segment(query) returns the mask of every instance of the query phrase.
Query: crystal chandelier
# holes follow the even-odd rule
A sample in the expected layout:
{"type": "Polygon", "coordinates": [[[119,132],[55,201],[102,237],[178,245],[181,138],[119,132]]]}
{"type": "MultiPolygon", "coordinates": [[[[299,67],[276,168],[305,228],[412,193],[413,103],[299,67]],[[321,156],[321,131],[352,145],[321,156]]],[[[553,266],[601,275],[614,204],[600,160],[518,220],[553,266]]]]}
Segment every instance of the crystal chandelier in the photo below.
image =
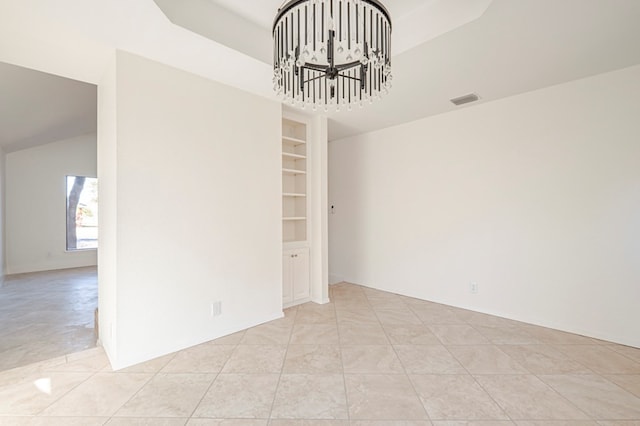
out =
{"type": "Polygon", "coordinates": [[[274,57],[274,90],[287,103],[304,108],[330,110],[351,109],[353,105],[372,103],[391,88],[391,18],[385,7],[378,0],[290,0],[279,9],[273,25],[274,57]]]}

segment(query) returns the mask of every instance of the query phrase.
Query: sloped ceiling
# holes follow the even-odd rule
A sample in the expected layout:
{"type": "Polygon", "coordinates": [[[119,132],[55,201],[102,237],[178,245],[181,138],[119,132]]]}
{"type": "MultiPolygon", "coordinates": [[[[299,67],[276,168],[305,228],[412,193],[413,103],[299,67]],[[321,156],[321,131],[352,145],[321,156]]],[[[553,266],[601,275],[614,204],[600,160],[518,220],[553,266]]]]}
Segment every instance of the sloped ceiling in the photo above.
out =
{"type": "Polygon", "coordinates": [[[97,111],[97,89],[95,85],[65,78],[8,64],[0,63],[0,136],[0,147],[7,153],[96,131],[97,111]]]}

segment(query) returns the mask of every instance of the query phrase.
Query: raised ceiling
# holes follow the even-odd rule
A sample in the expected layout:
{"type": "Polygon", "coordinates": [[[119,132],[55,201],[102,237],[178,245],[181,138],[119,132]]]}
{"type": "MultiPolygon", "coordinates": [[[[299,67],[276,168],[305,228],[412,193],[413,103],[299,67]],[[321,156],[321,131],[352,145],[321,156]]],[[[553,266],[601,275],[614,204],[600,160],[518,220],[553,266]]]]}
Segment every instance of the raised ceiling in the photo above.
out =
{"type": "MultiPolygon", "coordinates": [[[[448,100],[474,91],[480,95],[482,103],[617,69],[640,64],[640,0],[384,0],[394,18],[394,87],[388,97],[373,105],[351,112],[344,111],[330,116],[330,139],[336,139],[450,111],[456,108],[448,100]]],[[[0,61],[47,71],[93,83],[98,82],[115,49],[125,50],[272,99],[270,53],[270,23],[282,1],[278,0],[120,0],[98,1],[74,0],[22,0],[18,2],[0,2],[0,61]]],[[[458,108],[474,107],[476,103],[458,108]]]]}
{"type": "MultiPolygon", "coordinates": [[[[235,49],[271,65],[272,58],[271,29],[276,12],[285,2],[278,0],[244,1],[218,0],[154,0],[166,15],[173,23],[235,49]]],[[[479,18],[486,10],[493,0],[388,0],[383,3],[390,13],[393,21],[393,42],[395,54],[402,53],[438,36],[479,18]]]]}
{"type": "MultiPolygon", "coordinates": [[[[384,4],[390,12],[394,23],[394,87],[388,97],[361,110],[331,114],[329,134],[333,140],[453,110],[450,99],[474,92],[485,102],[633,65],[640,63],[640,0],[384,0],[384,4]]],[[[241,19],[245,26],[237,25],[228,26],[228,36],[211,37],[260,60],[270,62],[271,45],[251,44],[253,51],[243,48],[242,31],[249,27],[262,32],[261,39],[270,40],[270,30],[274,11],[284,3],[279,0],[240,1],[228,0],[182,0],[180,8],[171,0],[156,0],[171,21],[206,36],[211,36],[209,28],[198,25],[206,14],[215,11],[208,6],[222,8],[241,19]],[[170,1],[173,7],[163,7],[170,1]]]]}
{"type": "MultiPolygon", "coordinates": [[[[222,6],[266,29],[270,31],[275,13],[281,5],[285,4],[287,1],[277,0],[245,1],[231,0],[208,0],[214,3],[222,6]]],[[[442,0],[386,0],[382,2],[395,19],[403,18],[422,6],[429,6],[442,0]]],[[[456,0],[447,0],[451,2],[456,0]]]]}

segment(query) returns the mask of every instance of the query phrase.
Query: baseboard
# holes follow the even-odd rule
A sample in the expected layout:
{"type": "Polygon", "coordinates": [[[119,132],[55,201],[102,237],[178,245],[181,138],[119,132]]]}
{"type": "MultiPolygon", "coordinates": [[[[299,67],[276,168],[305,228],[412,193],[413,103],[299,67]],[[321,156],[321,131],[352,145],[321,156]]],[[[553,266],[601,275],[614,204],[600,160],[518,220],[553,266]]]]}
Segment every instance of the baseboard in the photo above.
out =
{"type": "Polygon", "coordinates": [[[514,312],[496,311],[481,309],[463,304],[455,303],[449,300],[427,299],[412,293],[403,292],[396,289],[392,290],[358,283],[353,281],[349,281],[350,283],[364,287],[375,289],[417,299],[452,307],[521,322],[528,324],[579,335],[609,342],[636,348],[640,348],[640,337],[633,335],[615,335],[592,330],[588,330],[570,323],[563,323],[555,321],[549,321],[548,319],[537,317],[524,316],[514,312]]]}
{"type": "Polygon", "coordinates": [[[214,334],[188,342],[185,347],[173,348],[167,349],[158,353],[148,353],[135,359],[130,359],[125,361],[115,360],[111,359],[109,351],[105,348],[113,370],[116,371],[154,359],[192,347],[254,327],[271,321],[279,319],[284,317],[284,311],[280,311],[265,316],[257,320],[247,321],[222,330],[214,334]]]}
{"type": "Polygon", "coordinates": [[[313,300],[310,298],[305,298],[303,299],[298,300],[285,304],[283,304],[283,309],[287,309],[293,307],[306,303],[310,302],[313,300]]]}
{"type": "Polygon", "coordinates": [[[17,267],[8,267],[8,276],[13,275],[20,275],[41,272],[58,271],[70,269],[76,269],[93,267],[97,267],[97,262],[93,261],[87,261],[87,262],[48,264],[41,264],[21,265],[17,267]]]}

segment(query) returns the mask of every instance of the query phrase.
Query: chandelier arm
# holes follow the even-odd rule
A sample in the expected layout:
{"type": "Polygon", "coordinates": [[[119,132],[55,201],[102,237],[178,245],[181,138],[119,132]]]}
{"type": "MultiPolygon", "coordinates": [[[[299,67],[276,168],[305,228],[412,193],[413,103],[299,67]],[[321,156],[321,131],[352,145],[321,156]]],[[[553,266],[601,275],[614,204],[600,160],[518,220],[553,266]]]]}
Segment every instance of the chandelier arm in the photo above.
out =
{"type": "MultiPolygon", "coordinates": [[[[304,80],[304,84],[321,79],[326,77],[325,75],[322,75],[304,80]]],[[[359,78],[353,77],[345,75],[339,74],[338,77],[349,79],[360,82],[362,80],[359,78]]]]}
{"type": "Polygon", "coordinates": [[[335,67],[339,72],[348,70],[355,67],[362,65],[363,64],[359,61],[355,61],[345,64],[338,65],[335,67]]]}
{"type": "Polygon", "coordinates": [[[301,68],[307,68],[312,70],[321,72],[325,72],[327,68],[327,66],[320,65],[311,63],[307,63],[301,68]]]}
{"type": "Polygon", "coordinates": [[[346,79],[348,79],[360,82],[361,80],[362,79],[346,75],[340,74],[337,76],[346,79]]]}
{"type": "Polygon", "coordinates": [[[317,80],[318,80],[325,77],[325,75],[321,75],[305,80],[304,79],[304,84],[317,80]]]}

